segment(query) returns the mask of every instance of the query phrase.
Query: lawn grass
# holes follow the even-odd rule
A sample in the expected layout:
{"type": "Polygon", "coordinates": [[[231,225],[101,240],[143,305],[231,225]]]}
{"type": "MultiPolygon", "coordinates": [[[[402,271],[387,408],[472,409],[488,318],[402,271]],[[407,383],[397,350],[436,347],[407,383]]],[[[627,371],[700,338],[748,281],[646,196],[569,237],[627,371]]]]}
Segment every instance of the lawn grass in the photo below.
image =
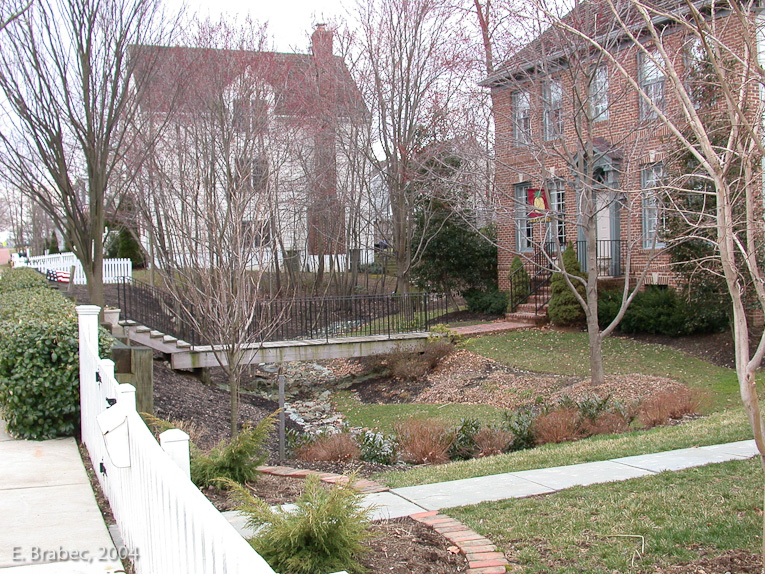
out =
{"type": "Polygon", "coordinates": [[[743,408],[737,408],[711,414],[705,417],[678,425],[616,435],[599,435],[580,441],[556,444],[546,444],[536,448],[490,457],[454,462],[437,466],[420,466],[404,472],[394,471],[377,474],[374,479],[391,487],[399,487],[453,480],[517,471],[560,466],[663,451],[689,447],[710,445],[750,439],[752,435],[743,408]]]}
{"type": "Polygon", "coordinates": [[[444,404],[423,404],[415,403],[393,404],[364,404],[350,392],[345,391],[335,393],[332,398],[334,409],[344,414],[347,424],[353,427],[360,427],[378,430],[387,433],[392,433],[396,422],[412,417],[437,418],[447,423],[456,425],[462,418],[476,418],[487,424],[499,424],[502,419],[504,409],[486,405],[444,404]]]}
{"type": "MultiPolygon", "coordinates": [[[[607,374],[621,375],[635,373],[666,377],[709,392],[710,397],[709,410],[715,411],[739,404],[740,400],[737,379],[734,370],[717,366],[662,345],[648,344],[625,338],[609,337],[604,341],[603,348],[604,369],[607,374]]],[[[525,330],[469,339],[463,344],[467,349],[517,369],[564,375],[589,376],[589,353],[586,332],[562,332],[546,330],[525,330]]]]}
{"type": "Polygon", "coordinates": [[[568,574],[575,573],[610,574],[614,572],[654,572],[653,567],[693,560],[708,550],[713,556],[729,549],[759,550],[762,521],[761,511],[762,473],[759,460],[755,459],[715,464],[614,483],[571,488],[554,494],[450,509],[444,511],[489,539],[522,567],[524,573],[568,574]],[[641,536],[646,544],[642,553],[641,536]]]}

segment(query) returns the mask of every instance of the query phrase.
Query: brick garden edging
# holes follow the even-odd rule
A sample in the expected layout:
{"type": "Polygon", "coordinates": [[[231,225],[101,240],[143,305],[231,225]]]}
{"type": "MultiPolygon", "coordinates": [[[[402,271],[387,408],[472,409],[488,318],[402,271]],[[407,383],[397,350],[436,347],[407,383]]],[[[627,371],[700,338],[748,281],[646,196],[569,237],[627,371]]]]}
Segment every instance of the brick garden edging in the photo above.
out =
{"type": "MultiPolygon", "coordinates": [[[[467,574],[505,574],[510,564],[503,553],[496,548],[489,540],[481,536],[458,521],[436,511],[414,513],[408,517],[433,529],[455,545],[468,561],[468,567],[467,574]]],[[[257,470],[265,474],[291,478],[305,479],[309,475],[318,475],[321,481],[329,484],[342,483],[347,483],[349,478],[345,475],[293,468],[284,466],[260,466],[257,470]]],[[[353,484],[354,488],[365,494],[389,491],[388,487],[373,481],[365,479],[359,479],[353,484]]]]}
{"type": "MultiPolygon", "coordinates": [[[[345,484],[350,480],[348,476],[339,474],[322,472],[311,470],[296,469],[291,467],[281,466],[261,466],[257,468],[260,473],[283,477],[304,479],[309,475],[318,475],[321,481],[330,484],[341,483],[345,484]]],[[[353,487],[357,490],[365,494],[384,492],[389,491],[388,487],[373,481],[365,479],[359,479],[354,482],[353,487]]]]}
{"type": "Polygon", "coordinates": [[[413,520],[430,527],[453,543],[465,556],[468,562],[467,574],[504,574],[510,565],[504,554],[495,547],[489,540],[473,531],[458,521],[436,511],[430,511],[409,515],[413,520]]]}

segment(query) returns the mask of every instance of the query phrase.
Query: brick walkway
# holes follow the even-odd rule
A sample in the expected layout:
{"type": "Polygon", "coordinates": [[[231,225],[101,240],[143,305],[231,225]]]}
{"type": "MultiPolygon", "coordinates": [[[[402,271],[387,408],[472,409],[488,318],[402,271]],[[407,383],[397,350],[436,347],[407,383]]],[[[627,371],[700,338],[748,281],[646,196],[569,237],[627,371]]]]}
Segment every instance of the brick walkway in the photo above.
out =
{"type": "Polygon", "coordinates": [[[472,337],[526,329],[534,327],[527,323],[507,321],[498,321],[496,322],[487,323],[458,327],[454,327],[449,330],[463,337],[472,337]]]}

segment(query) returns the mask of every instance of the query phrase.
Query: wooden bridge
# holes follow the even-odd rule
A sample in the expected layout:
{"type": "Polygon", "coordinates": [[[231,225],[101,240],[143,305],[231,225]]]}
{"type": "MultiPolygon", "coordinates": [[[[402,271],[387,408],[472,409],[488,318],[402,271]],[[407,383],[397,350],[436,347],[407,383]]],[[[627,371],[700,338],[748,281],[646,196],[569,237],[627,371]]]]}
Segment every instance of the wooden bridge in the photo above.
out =
{"type": "MultiPolygon", "coordinates": [[[[413,348],[423,343],[430,335],[429,330],[446,312],[446,296],[417,293],[416,294],[305,298],[253,301],[254,315],[269,325],[265,330],[256,321],[250,329],[249,342],[243,347],[245,364],[359,357],[386,352],[403,346],[413,348]]],[[[122,318],[119,322],[129,340],[168,355],[173,369],[191,369],[226,365],[226,345],[209,343],[192,325],[200,321],[191,321],[187,311],[181,310],[167,293],[136,281],[127,279],[119,285],[119,302],[122,318]]]]}

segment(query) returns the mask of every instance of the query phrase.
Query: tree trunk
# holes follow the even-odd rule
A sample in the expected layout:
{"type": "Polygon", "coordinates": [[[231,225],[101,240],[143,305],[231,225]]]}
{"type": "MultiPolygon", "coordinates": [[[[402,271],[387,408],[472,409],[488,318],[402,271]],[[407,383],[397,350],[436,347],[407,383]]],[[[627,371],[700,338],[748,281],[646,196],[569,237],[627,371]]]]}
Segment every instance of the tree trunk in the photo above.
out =
{"type": "MultiPolygon", "coordinates": [[[[230,393],[230,437],[233,441],[237,436],[239,431],[239,416],[240,408],[239,385],[239,378],[236,370],[231,368],[232,363],[230,361],[227,369],[228,381],[230,393]]],[[[233,359],[229,356],[229,360],[233,359]]]]}
{"type": "Polygon", "coordinates": [[[587,323],[589,350],[590,369],[591,379],[591,385],[595,386],[602,385],[605,381],[605,376],[603,364],[602,349],[602,339],[600,335],[598,325],[597,314],[590,314],[587,319],[587,323]]]}

